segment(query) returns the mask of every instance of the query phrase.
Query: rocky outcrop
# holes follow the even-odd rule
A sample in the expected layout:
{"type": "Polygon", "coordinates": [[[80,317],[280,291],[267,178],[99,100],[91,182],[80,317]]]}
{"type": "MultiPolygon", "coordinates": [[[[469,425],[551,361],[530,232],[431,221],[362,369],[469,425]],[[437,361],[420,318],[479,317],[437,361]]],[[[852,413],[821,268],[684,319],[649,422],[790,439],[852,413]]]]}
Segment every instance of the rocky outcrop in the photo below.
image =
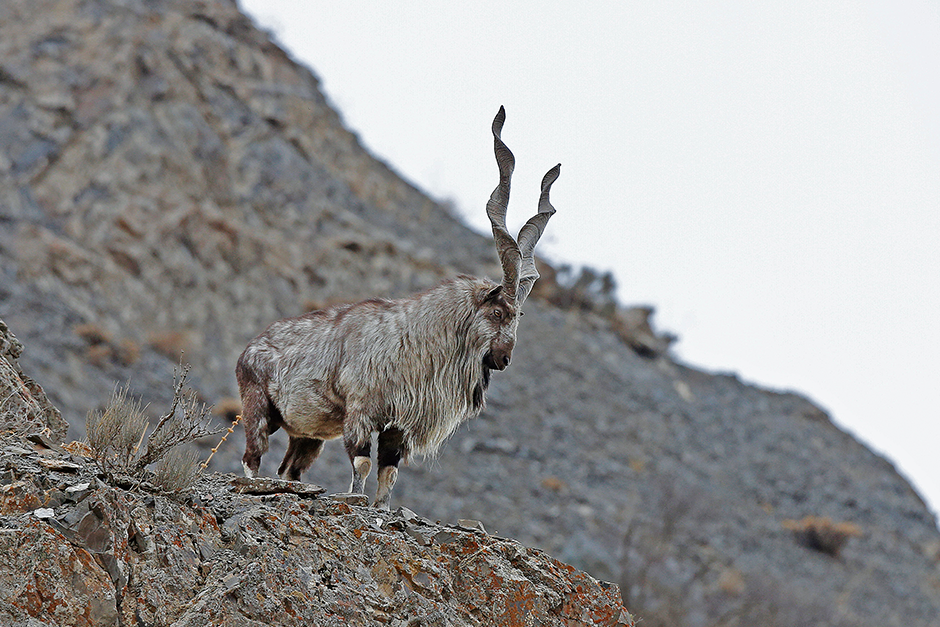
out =
{"type": "MultiPolygon", "coordinates": [[[[402,296],[458,272],[499,275],[493,246],[365,151],[320,92],[317,80],[226,0],[10,0],[0,3],[0,313],[29,348],[18,361],[47,391],[80,438],[84,417],[124,381],[156,411],[172,397],[172,370],[181,357],[193,365],[190,381],[206,401],[217,402],[235,396],[234,362],[248,340],[276,318],[326,304],[372,296],[402,296]]],[[[585,300],[608,293],[608,277],[581,274],[559,293],[546,271],[527,305],[512,368],[493,376],[488,410],[457,433],[437,459],[403,468],[394,499],[434,520],[480,519],[489,530],[542,549],[598,577],[619,582],[628,605],[650,625],[793,624],[932,624],[940,622],[940,535],[933,515],[891,464],[833,425],[824,411],[798,394],[760,390],[729,374],[708,374],[675,362],[667,354],[669,339],[651,330],[647,310],[619,318],[585,300]],[[808,520],[831,520],[831,528],[854,531],[834,552],[819,552],[799,525],[808,520]]],[[[340,445],[330,444],[306,478],[336,493],[348,485],[348,463],[340,445]]],[[[237,471],[243,444],[239,429],[213,459],[213,471],[237,471]]],[[[261,471],[273,477],[285,444],[278,432],[261,471]]],[[[479,182],[488,192],[496,180],[479,182]]]]}
{"type": "Polygon", "coordinates": [[[0,318],[0,431],[9,431],[20,434],[47,433],[55,442],[63,442],[68,426],[59,412],[48,399],[41,386],[23,372],[18,362],[24,348],[4,322],[0,318]]]}
{"type": "Polygon", "coordinates": [[[467,626],[582,625],[633,626],[633,620],[621,603],[619,589],[512,540],[489,536],[470,520],[460,525],[437,524],[403,508],[394,513],[366,507],[364,496],[323,497],[306,485],[299,495],[288,482],[234,480],[231,475],[205,475],[191,492],[176,496],[110,486],[85,458],[61,448],[8,435],[0,439],[0,623],[5,625],[102,627],[112,625],[188,626],[227,625],[390,625],[467,626]]]}

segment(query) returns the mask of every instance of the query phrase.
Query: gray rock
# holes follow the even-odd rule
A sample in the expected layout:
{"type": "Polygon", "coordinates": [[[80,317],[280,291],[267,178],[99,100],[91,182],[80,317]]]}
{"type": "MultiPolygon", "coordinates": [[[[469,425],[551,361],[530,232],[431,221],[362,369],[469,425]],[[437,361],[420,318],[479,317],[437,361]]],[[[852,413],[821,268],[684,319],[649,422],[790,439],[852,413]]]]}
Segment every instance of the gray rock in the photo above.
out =
{"type": "Polygon", "coordinates": [[[485,529],[483,524],[480,520],[464,519],[459,519],[457,522],[458,526],[467,529],[479,531],[485,533],[485,529]]]}

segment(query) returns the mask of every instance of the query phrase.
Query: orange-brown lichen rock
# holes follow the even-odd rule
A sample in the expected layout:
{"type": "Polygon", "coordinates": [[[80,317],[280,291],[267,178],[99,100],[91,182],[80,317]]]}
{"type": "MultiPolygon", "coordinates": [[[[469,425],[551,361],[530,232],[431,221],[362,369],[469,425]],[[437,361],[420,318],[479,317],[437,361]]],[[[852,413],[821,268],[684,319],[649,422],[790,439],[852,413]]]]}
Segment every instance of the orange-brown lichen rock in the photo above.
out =
{"type": "Polygon", "coordinates": [[[25,438],[6,433],[0,440],[0,531],[0,624],[58,625],[173,625],[177,627],[215,625],[548,625],[634,625],[616,585],[604,583],[535,549],[470,528],[431,522],[403,508],[393,513],[355,505],[355,499],[324,497],[315,489],[299,491],[267,481],[261,495],[242,493],[245,481],[221,474],[205,475],[189,495],[165,495],[108,484],[87,460],[62,448],[39,448],[25,438]]]}

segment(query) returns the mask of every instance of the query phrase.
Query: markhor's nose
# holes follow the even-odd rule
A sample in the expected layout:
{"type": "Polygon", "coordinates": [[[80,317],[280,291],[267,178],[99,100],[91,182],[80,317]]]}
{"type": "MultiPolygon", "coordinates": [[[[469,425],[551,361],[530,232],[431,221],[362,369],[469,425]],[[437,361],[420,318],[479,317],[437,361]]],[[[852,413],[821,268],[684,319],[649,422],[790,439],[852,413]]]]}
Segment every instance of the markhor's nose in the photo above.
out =
{"type": "Polygon", "coordinates": [[[502,359],[503,366],[504,368],[509,366],[510,362],[510,358],[508,355],[504,355],[502,359]]]}

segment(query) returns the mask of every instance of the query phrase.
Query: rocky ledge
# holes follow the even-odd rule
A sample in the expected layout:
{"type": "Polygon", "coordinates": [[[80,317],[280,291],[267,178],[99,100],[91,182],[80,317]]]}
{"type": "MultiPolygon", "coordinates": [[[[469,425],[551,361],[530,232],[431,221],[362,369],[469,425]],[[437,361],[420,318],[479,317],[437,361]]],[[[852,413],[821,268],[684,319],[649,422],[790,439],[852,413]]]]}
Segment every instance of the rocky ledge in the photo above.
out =
{"type": "Polygon", "coordinates": [[[488,535],[474,520],[449,525],[428,520],[403,507],[392,513],[368,507],[362,495],[326,495],[311,485],[271,480],[247,481],[230,474],[205,474],[187,494],[161,494],[145,482],[130,484],[105,477],[77,442],[60,446],[42,435],[21,436],[7,431],[0,439],[0,624],[28,627],[79,625],[267,626],[272,625],[634,625],[617,588],[513,540],[488,535]]]}

